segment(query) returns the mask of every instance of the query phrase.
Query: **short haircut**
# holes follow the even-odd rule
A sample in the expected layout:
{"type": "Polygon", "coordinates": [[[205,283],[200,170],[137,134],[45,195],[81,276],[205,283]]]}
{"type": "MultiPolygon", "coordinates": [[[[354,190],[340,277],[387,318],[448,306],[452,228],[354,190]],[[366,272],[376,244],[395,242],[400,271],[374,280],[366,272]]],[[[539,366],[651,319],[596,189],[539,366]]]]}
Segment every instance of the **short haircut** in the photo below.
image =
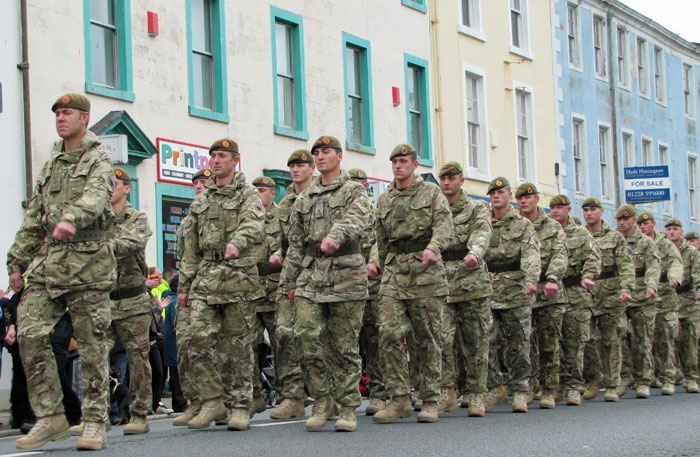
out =
{"type": "Polygon", "coordinates": [[[174,268],[168,267],[163,270],[163,277],[167,280],[176,274],[177,274],[177,272],[174,268]]]}

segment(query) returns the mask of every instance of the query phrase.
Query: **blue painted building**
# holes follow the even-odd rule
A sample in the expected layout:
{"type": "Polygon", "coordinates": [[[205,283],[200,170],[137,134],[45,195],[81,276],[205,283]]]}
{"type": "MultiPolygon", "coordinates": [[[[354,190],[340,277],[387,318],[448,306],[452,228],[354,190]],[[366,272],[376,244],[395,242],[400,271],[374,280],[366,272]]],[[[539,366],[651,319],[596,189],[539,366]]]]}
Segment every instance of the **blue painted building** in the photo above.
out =
{"type": "Polygon", "coordinates": [[[555,73],[558,120],[559,180],[560,190],[572,199],[575,214],[582,215],[580,204],[588,196],[598,196],[604,204],[606,220],[615,228],[614,215],[616,207],[625,202],[623,172],[625,166],[669,165],[672,184],[670,201],[637,205],[639,211],[648,210],[655,214],[658,229],[663,231],[663,222],[672,217],[680,218],[686,231],[700,229],[700,159],[698,110],[700,103],[698,77],[700,70],[700,46],[684,39],[616,0],[553,0],[553,44],[555,51],[555,73]]]}

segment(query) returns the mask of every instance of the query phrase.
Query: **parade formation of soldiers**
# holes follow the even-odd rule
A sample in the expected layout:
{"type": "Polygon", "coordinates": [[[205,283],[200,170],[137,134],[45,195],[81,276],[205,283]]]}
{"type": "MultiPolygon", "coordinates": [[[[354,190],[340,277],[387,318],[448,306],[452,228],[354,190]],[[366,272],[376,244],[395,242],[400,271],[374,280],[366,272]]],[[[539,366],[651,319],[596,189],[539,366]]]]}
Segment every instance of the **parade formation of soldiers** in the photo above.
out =
{"type": "MultiPolygon", "coordinates": [[[[293,151],[287,162],[292,182],[280,204],[274,204],[276,182],[263,175],[249,182],[236,168],[242,151],[230,137],[214,141],[209,149],[211,169],[201,170],[192,177],[196,196],[178,230],[179,281],[177,325],[178,366],[188,407],[172,424],[199,430],[218,423],[230,430],[248,430],[253,415],[266,409],[258,381],[257,340],[267,330],[273,347],[279,405],[269,413],[274,421],[304,417],[307,396],[315,399],[305,430],[318,431],[333,419],[336,432],[356,431],[364,353],[369,400],[365,413],[383,425],[417,414],[417,422],[437,423],[440,416],[466,406],[470,417],[482,417],[512,396],[512,411],[525,414],[535,398],[542,409],[553,409],[560,400],[575,407],[605,389],[604,401],[615,402],[632,386],[637,398],[648,398],[653,385],[669,396],[683,377],[686,392],[698,393],[698,340],[700,336],[700,256],[697,232],[684,233],[680,220],[671,217],[658,232],[653,214],[625,204],[616,211],[617,231],[603,221],[604,207],[596,196],[583,201],[584,225],[571,214],[571,202],[565,194],[551,197],[546,214],[536,184],[524,183],[513,189],[505,176],[488,183],[488,201],[471,198],[462,189],[465,180],[461,165],[452,161],[439,168],[439,187],[417,175],[417,153],[409,143],[396,145],[389,157],[394,178],[375,206],[367,195],[368,175],[358,168],[343,171],[341,141],[324,134],[308,149],[293,151]]],[[[151,300],[146,289],[145,245],[152,234],[146,215],[126,202],[132,179],[126,170],[114,167],[95,134],[89,131],[90,101],[81,94],[65,94],[53,104],[59,140],[39,176],[25,219],[6,258],[11,288],[24,291],[18,311],[18,338],[27,373],[29,398],[38,420],[29,434],[16,440],[18,449],[33,449],[77,435],[77,449],[105,449],[109,394],[107,353],[117,335],[125,343],[131,375],[131,418],[123,434],[147,434],[151,383],[148,359],[151,300]],[[68,427],[48,336],[67,309],[71,315],[83,364],[83,423],[68,427]]]]}

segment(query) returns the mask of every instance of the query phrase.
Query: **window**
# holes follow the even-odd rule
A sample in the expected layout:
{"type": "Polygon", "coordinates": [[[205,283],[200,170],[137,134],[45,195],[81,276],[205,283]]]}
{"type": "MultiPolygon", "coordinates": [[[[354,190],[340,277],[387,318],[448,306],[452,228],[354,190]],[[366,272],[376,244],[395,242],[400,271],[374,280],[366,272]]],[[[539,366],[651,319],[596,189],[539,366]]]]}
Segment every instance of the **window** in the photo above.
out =
{"type": "Polygon", "coordinates": [[[374,144],[371,66],[370,42],[343,32],[343,39],[345,79],[346,121],[347,149],[374,154],[376,152],[374,144]]]}
{"type": "Polygon", "coordinates": [[[274,133],[306,140],[308,139],[306,112],[304,65],[303,32],[302,17],[275,7],[271,6],[272,47],[273,53],[273,94],[275,106],[274,133]]]}
{"type": "Polygon", "coordinates": [[[528,5],[528,0],[510,0],[510,13],[511,51],[519,54],[524,51],[529,51],[529,38],[528,15],[527,7],[528,5]]]}
{"type": "Polygon", "coordinates": [[[655,93],[656,101],[660,103],[665,103],[666,99],[665,67],[664,60],[664,50],[654,45],[654,73],[655,93]]]}
{"type": "Polygon", "coordinates": [[[698,188],[698,157],[694,154],[688,154],[687,158],[688,174],[689,209],[691,219],[697,220],[699,212],[698,205],[698,196],[697,192],[698,188]]]}
{"type": "Polygon", "coordinates": [[[635,157],[633,137],[633,133],[629,132],[622,132],[622,147],[623,163],[624,167],[635,167],[635,157]]]}
{"type": "Polygon", "coordinates": [[[580,118],[572,118],[572,144],[575,192],[584,194],[587,193],[586,176],[586,167],[585,163],[586,151],[586,142],[585,121],[580,118]]]}
{"type": "MultiPolygon", "coordinates": [[[[659,165],[665,165],[670,167],[670,158],[668,145],[659,142],[658,148],[659,160],[659,165]]],[[[666,200],[661,202],[662,213],[666,215],[671,215],[672,211],[672,204],[670,200],[666,200]]]]}
{"type": "Polygon", "coordinates": [[[432,166],[434,164],[432,158],[429,101],[428,68],[429,63],[425,60],[406,54],[404,56],[407,101],[406,106],[407,111],[408,141],[416,149],[419,161],[422,165],[432,166]]]}
{"type": "Polygon", "coordinates": [[[627,87],[630,85],[628,48],[628,40],[627,29],[618,26],[617,31],[618,75],[618,79],[620,86],[627,87]]]}
{"type": "Polygon", "coordinates": [[[598,140],[601,184],[601,194],[604,200],[614,200],[613,179],[613,166],[610,142],[610,130],[609,126],[599,125],[598,140]]]}
{"type": "Polygon", "coordinates": [[[135,101],[135,95],[133,91],[130,8],[130,0],[84,0],[84,26],[86,77],[85,92],[131,101],[135,101]]]}
{"type": "Polygon", "coordinates": [[[224,20],[224,0],[187,0],[188,77],[189,85],[189,114],[196,116],[227,123],[229,123],[226,69],[226,60],[224,20]]]}
{"type": "Polygon", "coordinates": [[[606,30],[604,17],[594,16],[593,23],[593,33],[594,55],[595,72],[596,76],[603,78],[607,77],[606,39],[606,30]]]}
{"type": "Polygon", "coordinates": [[[642,136],[642,166],[653,166],[652,139],[642,136]]]}
{"type": "Polygon", "coordinates": [[[684,111],[686,116],[690,117],[694,117],[695,115],[694,99],[692,89],[694,82],[693,72],[693,68],[689,65],[683,63],[682,74],[682,82],[684,101],[684,111]]]}
{"type": "Polygon", "coordinates": [[[481,0],[459,0],[460,20],[459,31],[476,38],[482,41],[486,41],[486,37],[483,33],[482,29],[481,12],[481,0]]]}
{"type": "Polygon", "coordinates": [[[401,0],[401,3],[404,5],[417,10],[421,12],[426,13],[427,11],[426,0],[401,0]]]}
{"type": "Polygon", "coordinates": [[[580,29],[579,8],[578,4],[567,3],[567,19],[568,41],[569,64],[576,68],[581,68],[581,48],[580,29]]]}
{"type": "Polygon", "coordinates": [[[638,88],[640,95],[648,97],[649,95],[649,74],[648,51],[647,41],[641,38],[637,38],[637,66],[638,88]]]}
{"type": "Polygon", "coordinates": [[[535,181],[533,165],[534,167],[534,133],[532,115],[532,95],[526,88],[520,88],[515,90],[516,138],[516,148],[518,168],[518,176],[521,181],[535,181]]]}
{"type": "Polygon", "coordinates": [[[467,164],[469,177],[483,180],[489,180],[489,173],[487,136],[485,98],[484,75],[483,71],[469,69],[465,69],[465,107],[467,150],[467,164]]]}

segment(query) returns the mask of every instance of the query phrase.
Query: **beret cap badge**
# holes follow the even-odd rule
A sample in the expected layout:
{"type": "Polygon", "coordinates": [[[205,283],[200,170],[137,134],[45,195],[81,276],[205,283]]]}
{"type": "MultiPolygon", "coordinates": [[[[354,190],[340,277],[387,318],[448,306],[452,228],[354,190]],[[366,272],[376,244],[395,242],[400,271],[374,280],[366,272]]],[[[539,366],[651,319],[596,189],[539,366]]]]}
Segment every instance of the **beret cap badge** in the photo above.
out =
{"type": "Polygon", "coordinates": [[[323,144],[327,146],[327,145],[331,144],[332,140],[328,137],[323,137],[321,141],[323,144]]]}
{"type": "Polygon", "coordinates": [[[502,181],[500,180],[498,180],[494,183],[498,186],[501,186],[502,185],[502,181]]]}
{"type": "Polygon", "coordinates": [[[204,170],[203,174],[208,177],[211,176],[211,171],[207,169],[208,170],[204,170]]]}
{"type": "Polygon", "coordinates": [[[72,99],[70,96],[66,95],[64,95],[61,99],[60,101],[65,105],[69,104],[72,100],[72,99]]]}
{"type": "Polygon", "coordinates": [[[230,145],[230,144],[228,140],[224,140],[222,141],[222,145],[224,148],[228,148],[230,145]]]}
{"type": "Polygon", "coordinates": [[[302,152],[300,156],[301,160],[307,160],[307,154],[304,152],[302,152]]]}
{"type": "Polygon", "coordinates": [[[123,173],[121,169],[115,169],[115,171],[114,172],[117,177],[122,177],[123,173]]]}

